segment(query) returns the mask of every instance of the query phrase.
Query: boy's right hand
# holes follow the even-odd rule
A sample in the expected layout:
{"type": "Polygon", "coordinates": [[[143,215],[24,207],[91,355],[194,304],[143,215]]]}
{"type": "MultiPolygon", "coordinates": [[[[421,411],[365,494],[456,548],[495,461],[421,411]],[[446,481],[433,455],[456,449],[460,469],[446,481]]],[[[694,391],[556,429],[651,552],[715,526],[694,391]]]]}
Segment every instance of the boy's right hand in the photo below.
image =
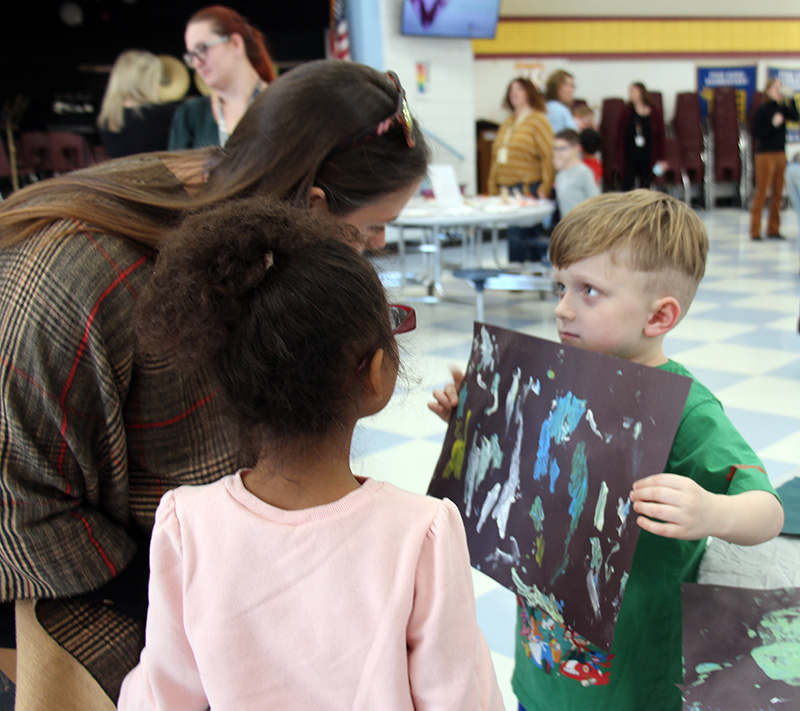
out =
{"type": "Polygon", "coordinates": [[[442,389],[435,389],[433,392],[434,401],[428,403],[429,409],[439,416],[443,421],[448,422],[452,413],[453,409],[457,407],[459,400],[458,395],[458,391],[465,375],[458,367],[450,366],[453,382],[448,384],[442,389]]]}

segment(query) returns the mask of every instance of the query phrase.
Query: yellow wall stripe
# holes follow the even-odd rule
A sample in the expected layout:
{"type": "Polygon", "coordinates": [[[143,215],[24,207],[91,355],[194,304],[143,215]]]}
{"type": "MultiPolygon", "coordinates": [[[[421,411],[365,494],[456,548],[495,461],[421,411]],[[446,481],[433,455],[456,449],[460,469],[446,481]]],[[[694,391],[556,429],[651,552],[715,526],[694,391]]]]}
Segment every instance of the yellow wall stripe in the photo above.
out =
{"type": "Polygon", "coordinates": [[[604,55],[691,54],[695,55],[714,54],[798,54],[800,50],[800,18],[740,19],[680,19],[662,18],[610,19],[562,18],[555,19],[501,18],[498,24],[496,38],[492,40],[473,40],[475,57],[486,56],[554,55],[561,56],[604,55]]]}

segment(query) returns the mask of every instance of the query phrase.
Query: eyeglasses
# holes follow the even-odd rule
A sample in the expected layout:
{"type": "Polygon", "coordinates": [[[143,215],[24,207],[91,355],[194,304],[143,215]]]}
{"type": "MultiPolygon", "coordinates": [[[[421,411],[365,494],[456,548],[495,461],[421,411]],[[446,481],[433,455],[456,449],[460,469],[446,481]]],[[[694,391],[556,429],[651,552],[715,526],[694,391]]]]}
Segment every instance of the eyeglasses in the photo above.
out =
{"type": "MultiPolygon", "coordinates": [[[[391,336],[394,337],[400,334],[410,332],[416,328],[416,318],[414,308],[404,305],[389,305],[389,311],[391,330],[391,336]]],[[[356,369],[356,374],[360,375],[367,369],[372,357],[377,349],[372,349],[358,365],[356,369]]]]}
{"type": "Polygon", "coordinates": [[[409,148],[415,148],[416,142],[413,133],[414,125],[412,116],[408,104],[406,94],[395,72],[390,71],[386,74],[398,90],[398,100],[395,112],[389,117],[381,121],[375,126],[360,132],[353,137],[341,143],[331,151],[332,155],[357,146],[377,136],[383,135],[398,124],[403,130],[406,142],[409,148]]]}
{"type": "Polygon", "coordinates": [[[195,60],[200,60],[205,61],[207,57],[209,48],[230,41],[230,36],[225,35],[206,42],[198,43],[193,51],[190,51],[183,54],[183,59],[185,63],[189,68],[193,68],[193,64],[195,60]]]}

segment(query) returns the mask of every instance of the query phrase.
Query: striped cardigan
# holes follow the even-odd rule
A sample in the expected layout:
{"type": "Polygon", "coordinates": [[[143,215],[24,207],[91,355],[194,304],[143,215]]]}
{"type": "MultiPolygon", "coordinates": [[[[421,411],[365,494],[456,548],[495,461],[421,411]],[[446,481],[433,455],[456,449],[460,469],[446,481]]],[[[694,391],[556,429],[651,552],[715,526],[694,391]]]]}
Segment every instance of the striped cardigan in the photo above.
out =
{"type": "Polygon", "coordinates": [[[132,306],[152,271],[155,254],[146,247],[86,228],[70,236],[63,236],[70,223],[59,221],[21,244],[0,249],[0,585],[3,601],[35,597],[37,617],[55,640],[82,662],[114,700],[124,674],[136,664],[143,641],[143,616],[146,605],[147,547],[157,505],[163,493],[181,484],[203,484],[231,473],[237,466],[236,443],[207,375],[179,376],[162,361],[147,360],[136,352],[132,327],[132,306]],[[122,584],[113,585],[127,567],[122,584]]]}
{"type": "Polygon", "coordinates": [[[488,182],[489,195],[498,194],[500,186],[513,186],[521,183],[526,186],[531,183],[541,181],[540,190],[547,196],[551,196],[554,174],[552,158],[554,136],[545,112],[533,111],[516,124],[516,117],[512,114],[501,125],[492,149],[492,159],[488,182]],[[499,148],[506,145],[508,149],[508,161],[503,164],[498,163],[497,156],[499,148]]]}

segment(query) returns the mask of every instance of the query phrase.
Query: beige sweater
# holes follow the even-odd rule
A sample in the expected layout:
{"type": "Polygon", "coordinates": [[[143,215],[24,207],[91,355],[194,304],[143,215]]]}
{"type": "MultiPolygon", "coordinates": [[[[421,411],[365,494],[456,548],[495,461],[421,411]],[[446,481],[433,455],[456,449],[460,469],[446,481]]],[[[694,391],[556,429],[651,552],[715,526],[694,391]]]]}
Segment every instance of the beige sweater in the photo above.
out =
{"type": "Polygon", "coordinates": [[[552,162],[553,144],[553,133],[545,113],[534,111],[517,123],[514,115],[510,116],[502,123],[492,149],[492,161],[488,181],[489,194],[498,194],[500,186],[511,186],[521,183],[525,185],[541,181],[540,191],[550,197],[554,178],[554,171],[552,162]],[[504,146],[507,150],[507,160],[503,163],[498,162],[498,153],[504,146]]]}

